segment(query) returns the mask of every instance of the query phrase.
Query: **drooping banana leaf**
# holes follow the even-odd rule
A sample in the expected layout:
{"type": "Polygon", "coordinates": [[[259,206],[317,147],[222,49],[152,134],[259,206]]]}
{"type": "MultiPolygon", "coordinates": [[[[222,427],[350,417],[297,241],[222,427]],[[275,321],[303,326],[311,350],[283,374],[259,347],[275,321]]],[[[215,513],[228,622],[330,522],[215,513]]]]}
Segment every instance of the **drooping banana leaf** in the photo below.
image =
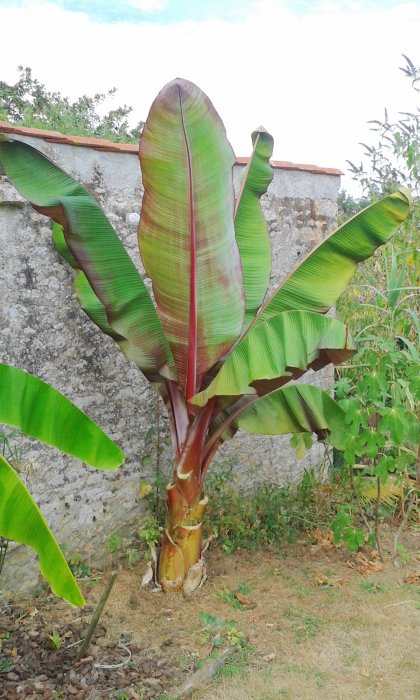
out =
{"type": "Polygon", "coordinates": [[[75,606],[81,606],[85,604],[83,596],[71,572],[59,546],[35,502],[27,489],[14,470],[4,458],[0,455],[0,536],[30,546],[38,555],[41,572],[50,585],[53,592],[75,606]]]}
{"type": "Polygon", "coordinates": [[[38,439],[80,459],[85,462],[100,469],[114,469],[124,460],[124,454],[99,427],[95,422],[58,391],[38,378],[26,372],[6,364],[0,363],[0,422],[16,427],[25,434],[38,439]]]}
{"type": "Polygon", "coordinates": [[[346,287],[355,270],[356,264],[368,258],[374,253],[375,249],[389,240],[397,227],[403,222],[409,212],[411,204],[411,196],[408,190],[403,189],[389,195],[371,205],[356,215],[330,235],[309,253],[281,284],[263,307],[253,323],[257,325],[279,312],[294,310],[304,310],[324,313],[332,307],[346,287]]]}
{"type": "Polygon", "coordinates": [[[266,191],[273,177],[273,172],[269,162],[273,149],[273,137],[262,127],[261,127],[252,133],[253,151],[250,161],[244,174],[235,207],[235,233],[241,259],[245,297],[245,315],[244,322],[245,326],[251,322],[263,301],[268,287],[271,269],[271,250],[265,217],[260,204],[260,198],[266,191]]]}
{"type": "Polygon", "coordinates": [[[303,384],[294,384],[277,390],[257,400],[248,408],[243,411],[231,424],[235,427],[239,427],[250,433],[277,435],[291,433],[316,433],[320,439],[324,439],[331,432],[331,443],[339,449],[343,449],[342,438],[345,430],[344,413],[338,404],[325,392],[315,386],[303,384]]]}
{"type": "MultiPolygon", "coordinates": [[[[105,309],[107,321],[115,336],[127,339],[123,350],[146,373],[160,372],[163,376],[175,377],[175,369],[173,358],[151,298],[141,277],[108,220],[99,205],[83,187],[34,148],[20,141],[2,141],[0,143],[0,161],[9,179],[22,195],[30,201],[36,210],[50,217],[64,228],[65,245],[61,252],[64,256],[69,251],[77,267],[84,273],[93,292],[105,309]]],[[[72,260],[67,256],[71,265],[72,260]]]]}
{"type": "Polygon", "coordinates": [[[78,268],[77,263],[66,242],[63,227],[55,221],[51,219],[52,238],[54,246],[57,251],[66,261],[73,269],[77,270],[78,268]]]}
{"type": "Polygon", "coordinates": [[[139,246],[145,268],[153,283],[153,291],[164,330],[175,359],[180,384],[189,400],[199,387],[200,377],[222,356],[228,351],[240,333],[244,314],[244,299],[240,258],[235,238],[233,214],[234,198],[232,179],[233,151],[226,137],[224,126],[210,101],[199,88],[186,80],[177,79],[163,87],[152,105],[140,141],[140,158],[144,193],[139,230],[139,246]]]}
{"type": "Polygon", "coordinates": [[[77,298],[81,307],[92,321],[105,333],[118,342],[126,340],[113,331],[108,322],[105,308],[98,298],[95,294],[84,273],[78,267],[75,259],[67,245],[64,234],[63,227],[52,219],[52,239],[56,250],[76,272],[74,280],[74,287],[77,298]]]}
{"type": "MultiPolygon", "coordinates": [[[[302,311],[292,311],[275,315],[259,325],[253,324],[225,360],[217,375],[206,389],[193,397],[191,403],[203,407],[212,396],[237,396],[255,393],[267,393],[259,390],[259,381],[270,380],[288,376],[287,382],[292,379],[296,369],[298,376],[316,362],[317,370],[331,362],[343,362],[354,353],[354,347],[347,327],[339,320],[315,313],[302,311]]],[[[276,386],[271,386],[271,392],[276,386]]]]}
{"type": "MultiPolygon", "coordinates": [[[[76,296],[82,309],[93,322],[99,327],[101,331],[113,338],[120,346],[123,351],[129,344],[125,338],[115,332],[108,322],[108,320],[105,308],[93,291],[84,273],[78,269],[74,280],[74,288],[76,296]]],[[[136,354],[134,346],[133,347],[133,361],[136,354]]],[[[129,351],[125,354],[129,355],[129,351]]]]}

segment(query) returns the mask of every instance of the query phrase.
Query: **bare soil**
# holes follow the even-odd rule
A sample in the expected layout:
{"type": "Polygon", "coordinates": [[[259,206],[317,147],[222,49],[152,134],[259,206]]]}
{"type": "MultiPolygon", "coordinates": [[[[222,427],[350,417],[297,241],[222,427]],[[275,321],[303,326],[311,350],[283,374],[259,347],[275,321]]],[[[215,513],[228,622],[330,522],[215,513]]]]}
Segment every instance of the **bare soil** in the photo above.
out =
{"type": "Polygon", "coordinates": [[[77,649],[109,575],[105,572],[81,583],[89,606],[83,610],[74,609],[47,593],[35,599],[0,608],[0,698],[10,700],[72,699],[101,700],[116,698],[123,700],[152,699],[171,700],[177,688],[220,644],[235,642],[237,650],[214,680],[193,692],[192,698],[214,700],[346,699],[417,700],[420,696],[420,678],[418,667],[420,648],[420,533],[415,529],[405,532],[403,540],[407,553],[396,567],[391,560],[393,531],[384,534],[385,565],[369,550],[354,555],[332,545],[329,535],[316,530],[282,553],[241,551],[227,556],[216,549],[207,553],[208,581],[189,599],[141,588],[144,563],[120,571],[86,658],[76,664],[77,649]],[[218,618],[221,628],[213,629],[205,623],[218,618]],[[59,649],[54,649],[49,635],[57,634],[59,649]]]}

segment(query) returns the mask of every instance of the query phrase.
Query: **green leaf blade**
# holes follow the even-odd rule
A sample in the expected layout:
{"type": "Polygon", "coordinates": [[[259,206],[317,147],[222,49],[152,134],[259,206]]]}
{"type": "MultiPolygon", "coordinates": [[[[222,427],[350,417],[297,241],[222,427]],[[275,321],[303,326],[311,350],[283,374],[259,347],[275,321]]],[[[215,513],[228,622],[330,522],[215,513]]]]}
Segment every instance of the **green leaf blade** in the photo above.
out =
{"type": "Polygon", "coordinates": [[[409,191],[401,189],[371,205],[356,215],[330,235],[308,254],[280,285],[262,309],[254,322],[258,324],[275,314],[288,310],[299,309],[321,313],[325,313],[332,307],[346,287],[355,270],[356,265],[371,256],[377,248],[389,240],[397,228],[405,219],[410,211],[411,199],[409,191]]]}
{"type": "Polygon", "coordinates": [[[0,363],[0,422],[19,428],[24,434],[34,437],[82,460],[95,467],[106,470],[113,469],[120,465],[124,458],[123,453],[101,429],[85,414],[59,392],[38,378],[12,366],[0,363]]]}
{"type": "MultiPolygon", "coordinates": [[[[267,393],[265,382],[280,380],[278,386],[302,374],[311,366],[317,369],[331,362],[342,362],[354,353],[354,348],[347,327],[336,319],[314,313],[301,311],[279,313],[260,325],[253,324],[225,360],[222,367],[209,386],[202,392],[194,396],[190,401],[195,405],[203,406],[214,396],[237,396],[256,393],[267,393]]],[[[267,389],[272,390],[277,387],[273,385],[267,389]]]]}
{"type": "Polygon", "coordinates": [[[86,602],[71,572],[59,546],[35,502],[23,483],[13,469],[4,458],[0,456],[0,536],[30,546],[38,555],[41,572],[50,585],[53,592],[75,606],[83,606],[86,602]]]}
{"type": "Polygon", "coordinates": [[[329,432],[331,433],[331,443],[340,450],[343,446],[343,437],[345,429],[344,413],[337,403],[325,392],[315,386],[303,384],[295,384],[277,390],[258,399],[247,408],[233,421],[232,425],[251,433],[273,435],[292,433],[316,433],[320,439],[324,439],[329,432]]]}
{"type": "Polygon", "coordinates": [[[263,301],[268,288],[271,269],[271,250],[266,221],[261,207],[260,198],[266,192],[273,177],[273,172],[269,162],[273,149],[273,139],[264,128],[261,127],[252,134],[253,148],[252,156],[244,174],[236,205],[234,225],[236,238],[241,258],[245,296],[245,315],[244,324],[248,325],[254,317],[263,301]]]}

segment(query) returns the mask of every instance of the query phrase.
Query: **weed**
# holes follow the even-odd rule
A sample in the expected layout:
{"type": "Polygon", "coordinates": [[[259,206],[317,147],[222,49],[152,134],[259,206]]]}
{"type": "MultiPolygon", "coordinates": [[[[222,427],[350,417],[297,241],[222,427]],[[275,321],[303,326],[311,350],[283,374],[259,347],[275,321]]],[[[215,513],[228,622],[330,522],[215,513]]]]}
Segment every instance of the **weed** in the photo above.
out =
{"type": "Polygon", "coordinates": [[[0,661],[0,673],[5,673],[9,672],[13,664],[13,663],[12,659],[1,658],[0,661]]]}
{"type": "Polygon", "coordinates": [[[333,532],[333,543],[338,544],[342,540],[350,551],[357,551],[360,545],[365,544],[365,538],[361,528],[353,526],[353,514],[352,514],[354,507],[352,504],[344,504],[339,510],[331,522],[331,528],[333,532]]]}
{"type": "Polygon", "coordinates": [[[188,651],[184,651],[179,654],[178,659],[178,664],[181,669],[184,670],[190,669],[196,660],[196,653],[192,653],[188,651]]]}
{"type": "Polygon", "coordinates": [[[60,649],[62,642],[62,638],[59,633],[56,631],[51,634],[48,634],[47,637],[48,638],[50,647],[55,651],[57,651],[60,649]]]}
{"type": "Polygon", "coordinates": [[[129,695],[124,691],[122,690],[118,692],[117,696],[117,700],[129,700],[129,695]]]}
{"type": "Polygon", "coordinates": [[[358,650],[353,650],[349,652],[344,656],[343,661],[346,666],[350,666],[354,665],[359,659],[360,657],[360,651],[358,650]]]}
{"type": "Polygon", "coordinates": [[[120,560],[125,560],[129,567],[130,567],[139,561],[140,556],[139,547],[140,544],[137,537],[129,538],[123,537],[116,533],[111,533],[106,540],[106,547],[113,559],[115,555],[120,560]]]}
{"type": "Polygon", "coordinates": [[[407,549],[402,543],[397,541],[396,546],[396,553],[398,557],[399,562],[403,565],[407,564],[409,562],[410,556],[409,552],[407,549]]]}
{"type": "Polygon", "coordinates": [[[142,524],[140,528],[138,533],[140,538],[144,543],[147,547],[148,553],[151,547],[156,546],[159,540],[160,536],[160,530],[158,524],[157,517],[151,516],[145,519],[142,524]]]}
{"type": "Polygon", "coordinates": [[[328,672],[323,671],[316,667],[310,667],[308,668],[300,664],[292,663],[287,665],[287,669],[290,671],[296,672],[304,675],[307,680],[314,679],[318,688],[322,688],[328,678],[328,672]]]}
{"type": "Polygon", "coordinates": [[[139,553],[136,549],[132,548],[128,548],[126,552],[126,554],[127,562],[129,566],[133,566],[138,561],[140,557],[139,553]]]}
{"type": "Polygon", "coordinates": [[[246,641],[243,633],[239,630],[235,621],[227,620],[223,618],[217,617],[203,611],[199,611],[199,616],[202,632],[202,636],[206,639],[210,640],[213,648],[217,648],[224,642],[239,648],[246,646],[246,641]]]}
{"type": "MultiPolygon", "coordinates": [[[[420,336],[420,327],[417,320],[418,294],[418,276],[413,267],[416,245],[414,239],[406,241],[401,251],[395,248],[381,253],[382,263],[361,287],[364,291],[365,304],[369,317],[355,338],[365,341],[353,363],[339,369],[339,378],[335,386],[336,399],[345,412],[345,424],[343,461],[348,470],[353,491],[352,502],[337,515],[333,526],[336,543],[341,537],[350,549],[357,549],[364,540],[364,532],[369,533],[382,560],[380,525],[382,519],[393,515],[399,503],[408,516],[416,501],[416,483],[419,479],[418,452],[419,429],[418,416],[420,403],[419,366],[420,358],[417,347],[420,336]],[[363,531],[354,517],[361,516],[364,526],[363,531]]],[[[350,312],[345,303],[342,309],[345,318],[350,312]]],[[[359,313],[353,314],[361,322],[359,301],[359,313]]],[[[413,235],[417,227],[412,219],[413,235]]]]}
{"type": "Polygon", "coordinates": [[[91,575],[91,571],[90,566],[83,561],[81,556],[77,553],[73,553],[69,555],[66,552],[66,547],[61,544],[61,548],[65,556],[66,556],[67,562],[72,572],[76,578],[89,578],[91,575]]]}
{"type": "Polygon", "coordinates": [[[227,662],[220,667],[215,676],[221,678],[221,677],[228,678],[233,676],[245,668],[254,650],[252,646],[248,644],[244,644],[243,639],[240,644],[235,644],[236,650],[232,656],[228,658],[227,662]]]}
{"type": "Polygon", "coordinates": [[[362,580],[360,583],[360,587],[363,592],[372,593],[376,594],[385,592],[385,587],[383,583],[379,582],[374,582],[367,580],[362,580]]]}
{"type": "Polygon", "coordinates": [[[112,533],[107,537],[106,542],[106,547],[111,554],[115,553],[120,547],[122,543],[122,537],[116,533],[112,533]]]}
{"type": "Polygon", "coordinates": [[[316,637],[321,620],[315,616],[307,614],[304,610],[295,608],[292,604],[286,604],[283,614],[284,617],[292,621],[291,629],[293,630],[294,634],[295,642],[299,643],[307,639],[310,639],[316,637]]]}
{"type": "Polygon", "coordinates": [[[246,605],[241,602],[241,596],[245,596],[249,594],[249,585],[245,582],[240,582],[235,590],[229,590],[225,588],[217,592],[216,595],[218,599],[230,605],[235,609],[240,610],[246,609],[246,605]]]}
{"type": "MultiPolygon", "coordinates": [[[[203,636],[212,643],[212,649],[207,658],[211,657],[217,654],[217,650],[222,644],[229,645],[235,649],[235,651],[218,671],[216,676],[221,677],[228,677],[232,676],[244,668],[250,655],[254,653],[254,648],[246,640],[242,631],[238,629],[236,622],[231,620],[226,620],[201,611],[199,615],[203,636]]],[[[197,666],[198,667],[205,661],[202,658],[197,666]]]]}
{"type": "Polygon", "coordinates": [[[307,471],[298,485],[291,486],[261,485],[251,493],[244,493],[237,487],[234,462],[225,461],[216,466],[214,472],[209,474],[207,490],[213,528],[218,534],[222,549],[228,554],[239,548],[253,550],[263,547],[278,552],[281,556],[285,544],[295,541],[301,532],[318,526],[326,530],[337,509],[338,503],[347,497],[341,484],[326,485],[311,471],[307,471]]]}

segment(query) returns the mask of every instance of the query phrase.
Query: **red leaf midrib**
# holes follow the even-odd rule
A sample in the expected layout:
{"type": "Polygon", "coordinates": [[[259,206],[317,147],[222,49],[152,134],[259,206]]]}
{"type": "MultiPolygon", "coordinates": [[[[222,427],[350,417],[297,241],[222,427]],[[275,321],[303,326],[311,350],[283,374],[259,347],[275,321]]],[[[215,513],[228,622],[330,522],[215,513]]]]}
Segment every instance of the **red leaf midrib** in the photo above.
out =
{"type": "Polygon", "coordinates": [[[193,186],[191,157],[185,124],[182,104],[181,91],[179,87],[178,88],[180,107],[181,122],[184,138],[186,152],[189,184],[189,255],[190,259],[189,280],[189,313],[188,336],[188,344],[186,366],[186,387],[185,392],[187,402],[196,392],[197,354],[197,273],[195,219],[193,196],[193,186]]]}

